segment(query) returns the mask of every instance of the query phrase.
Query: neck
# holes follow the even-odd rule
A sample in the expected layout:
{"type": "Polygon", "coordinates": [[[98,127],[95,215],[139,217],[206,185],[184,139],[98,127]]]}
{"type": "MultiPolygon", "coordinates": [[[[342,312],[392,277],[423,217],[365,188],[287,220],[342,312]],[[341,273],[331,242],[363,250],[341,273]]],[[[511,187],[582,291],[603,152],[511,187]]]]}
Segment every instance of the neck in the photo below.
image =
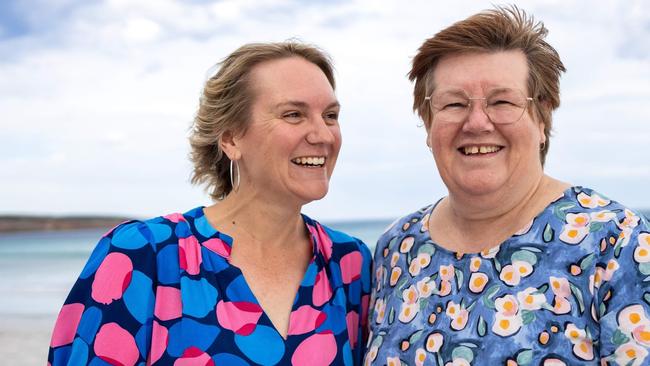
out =
{"type": "Polygon", "coordinates": [[[301,206],[291,206],[279,204],[265,199],[259,195],[246,193],[242,189],[237,192],[232,192],[221,201],[205,209],[208,220],[219,230],[237,239],[248,237],[240,241],[270,249],[280,246],[285,247],[290,243],[299,243],[295,239],[304,235],[304,224],[300,212],[301,206]]]}
{"type": "Polygon", "coordinates": [[[537,178],[533,180],[525,187],[503,187],[496,192],[492,192],[481,195],[474,195],[456,194],[451,191],[446,199],[448,207],[452,215],[459,220],[470,222],[493,221],[503,217],[511,216],[516,217],[525,206],[530,203],[533,198],[537,196],[542,192],[549,182],[551,178],[542,174],[537,178]]]}
{"type": "MultiPolygon", "coordinates": [[[[445,240],[454,244],[452,249],[463,252],[477,252],[498,245],[526,225],[569,185],[542,174],[539,178],[523,189],[516,189],[516,187],[507,187],[496,194],[469,197],[450,193],[441,203],[440,209],[436,209],[436,224],[438,229],[446,227],[450,228],[449,237],[445,240]]],[[[433,227],[432,233],[439,232],[433,227]]]]}

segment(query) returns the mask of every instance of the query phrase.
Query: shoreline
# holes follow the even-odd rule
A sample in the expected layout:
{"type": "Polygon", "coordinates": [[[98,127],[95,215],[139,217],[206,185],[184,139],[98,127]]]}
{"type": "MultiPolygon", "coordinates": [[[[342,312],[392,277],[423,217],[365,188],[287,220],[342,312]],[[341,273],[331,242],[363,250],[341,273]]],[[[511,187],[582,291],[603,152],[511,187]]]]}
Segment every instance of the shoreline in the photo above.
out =
{"type": "Polygon", "coordinates": [[[70,231],[86,229],[97,229],[114,227],[123,222],[131,220],[131,218],[106,216],[64,216],[60,217],[52,216],[36,216],[14,215],[0,215],[0,233],[33,232],[64,231],[70,231]]]}
{"type": "Polygon", "coordinates": [[[57,314],[30,314],[0,313],[1,324],[0,329],[0,355],[2,355],[3,363],[9,365],[19,365],[30,366],[43,365],[47,363],[47,357],[51,334],[56,318],[57,314]]]}

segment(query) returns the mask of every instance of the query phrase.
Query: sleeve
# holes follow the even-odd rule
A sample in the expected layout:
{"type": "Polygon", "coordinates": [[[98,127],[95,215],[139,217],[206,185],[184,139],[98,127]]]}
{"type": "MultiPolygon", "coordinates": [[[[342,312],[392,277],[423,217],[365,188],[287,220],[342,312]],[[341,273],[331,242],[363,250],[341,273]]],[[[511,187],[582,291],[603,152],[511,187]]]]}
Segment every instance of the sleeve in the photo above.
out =
{"type": "Polygon", "coordinates": [[[368,308],[370,299],[371,283],[372,259],[371,253],[366,244],[359,240],[359,246],[362,256],[361,285],[362,290],[361,297],[360,309],[358,313],[360,317],[358,333],[360,336],[357,342],[358,351],[360,355],[357,359],[359,360],[359,364],[361,364],[365,352],[368,335],[368,308]]]}
{"type": "Polygon", "coordinates": [[[156,255],[151,234],[144,222],[127,222],[116,227],[100,239],[67,298],[57,318],[51,340],[48,357],[48,366],[103,364],[135,365],[147,360],[150,343],[154,304],[154,283],[156,279],[156,255]]]}
{"type": "Polygon", "coordinates": [[[600,335],[598,341],[600,348],[600,356],[604,364],[615,365],[650,365],[648,354],[650,349],[650,229],[646,219],[625,209],[625,217],[620,220],[614,233],[603,239],[600,256],[593,279],[590,278],[590,287],[595,288],[595,300],[591,311],[594,318],[600,321],[600,335]]]}

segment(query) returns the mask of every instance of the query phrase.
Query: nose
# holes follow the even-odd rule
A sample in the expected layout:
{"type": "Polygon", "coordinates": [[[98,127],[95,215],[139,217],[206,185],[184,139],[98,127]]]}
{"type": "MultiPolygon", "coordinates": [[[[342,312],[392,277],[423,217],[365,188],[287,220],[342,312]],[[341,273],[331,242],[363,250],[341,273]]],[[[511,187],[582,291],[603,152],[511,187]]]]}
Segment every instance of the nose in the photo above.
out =
{"type": "Polygon", "coordinates": [[[466,132],[488,132],[494,130],[494,125],[489,118],[485,110],[485,102],[484,98],[476,98],[470,100],[470,109],[462,128],[466,132]]]}
{"type": "Polygon", "coordinates": [[[336,141],[335,133],[332,128],[339,128],[335,125],[328,125],[323,118],[319,116],[319,117],[313,119],[310,128],[311,128],[309,132],[306,137],[307,141],[311,144],[332,144],[336,141]]]}

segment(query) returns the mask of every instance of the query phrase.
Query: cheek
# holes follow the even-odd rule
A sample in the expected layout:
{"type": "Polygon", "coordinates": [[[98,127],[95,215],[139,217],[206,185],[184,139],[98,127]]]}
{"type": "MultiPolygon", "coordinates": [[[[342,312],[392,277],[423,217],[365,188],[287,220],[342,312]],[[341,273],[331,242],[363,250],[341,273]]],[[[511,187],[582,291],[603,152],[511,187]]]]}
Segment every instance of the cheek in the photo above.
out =
{"type": "Polygon", "coordinates": [[[337,125],[330,130],[334,138],[334,142],[333,147],[335,153],[338,154],[342,144],[342,137],[340,129],[337,125]]]}
{"type": "Polygon", "coordinates": [[[427,130],[427,138],[426,143],[433,151],[440,150],[451,143],[451,141],[453,138],[453,131],[448,128],[437,126],[433,126],[427,130]]]}

